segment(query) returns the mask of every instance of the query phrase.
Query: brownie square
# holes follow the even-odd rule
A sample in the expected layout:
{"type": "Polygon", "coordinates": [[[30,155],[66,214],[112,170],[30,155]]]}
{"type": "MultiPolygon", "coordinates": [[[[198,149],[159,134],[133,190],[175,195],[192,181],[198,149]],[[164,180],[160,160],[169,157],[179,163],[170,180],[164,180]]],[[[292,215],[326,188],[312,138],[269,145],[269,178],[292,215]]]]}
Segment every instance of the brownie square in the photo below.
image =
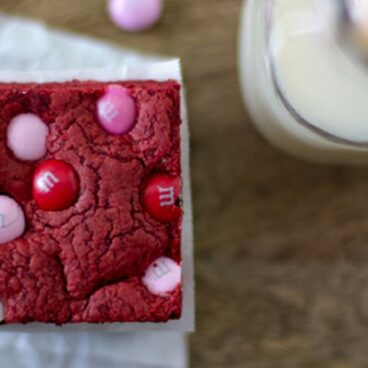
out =
{"type": "MultiPolygon", "coordinates": [[[[173,81],[115,82],[111,83],[74,81],[65,83],[25,84],[0,84],[0,193],[13,199],[23,209],[26,225],[24,233],[14,240],[0,244],[0,303],[4,312],[3,324],[38,322],[53,323],[60,325],[68,323],[143,322],[162,322],[180,318],[182,306],[182,290],[180,282],[165,293],[153,290],[145,280],[148,270],[153,268],[157,280],[170,272],[170,263],[155,263],[162,258],[181,266],[181,230],[182,216],[163,221],[151,214],[141,197],[150,178],[160,175],[180,179],[180,85],[173,81]],[[67,208],[59,211],[51,211],[40,208],[32,192],[36,167],[50,159],[67,163],[75,170],[79,181],[79,191],[75,202],[67,208]],[[40,160],[30,162],[19,159],[9,147],[7,138],[10,121],[21,114],[34,114],[48,126],[45,156],[40,160]],[[115,135],[103,129],[98,118],[97,104],[111,84],[125,88],[134,101],[136,108],[135,126],[127,134],[115,135]]],[[[175,206],[181,207],[180,201],[176,201],[175,206]]]]}

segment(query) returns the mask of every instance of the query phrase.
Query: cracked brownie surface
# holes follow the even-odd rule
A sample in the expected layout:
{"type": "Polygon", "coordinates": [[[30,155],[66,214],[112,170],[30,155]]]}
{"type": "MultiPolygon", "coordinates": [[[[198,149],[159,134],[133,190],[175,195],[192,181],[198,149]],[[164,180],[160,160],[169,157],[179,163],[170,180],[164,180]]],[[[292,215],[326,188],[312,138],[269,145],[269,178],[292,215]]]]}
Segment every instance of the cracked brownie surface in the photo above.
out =
{"type": "Polygon", "coordinates": [[[13,198],[23,209],[26,221],[26,231],[16,240],[0,245],[0,301],[4,308],[4,323],[25,323],[34,321],[60,324],[84,322],[161,322],[181,317],[181,284],[165,295],[155,295],[143,284],[142,279],[148,267],[160,257],[167,257],[180,264],[181,217],[165,222],[158,221],[148,213],[142,204],[141,193],[148,178],[157,173],[180,177],[180,86],[175,82],[145,82],[112,83],[125,88],[136,103],[137,117],[135,126],[127,135],[112,135],[105,131],[97,121],[96,105],[110,83],[82,82],[39,84],[0,84],[0,193],[13,198]],[[32,178],[38,163],[49,159],[61,160],[73,166],[80,180],[80,191],[76,202],[66,210],[50,212],[40,209],[32,197],[32,178]],[[49,128],[46,156],[38,162],[19,161],[6,145],[8,123],[16,116],[31,112],[41,118],[49,128]]]}

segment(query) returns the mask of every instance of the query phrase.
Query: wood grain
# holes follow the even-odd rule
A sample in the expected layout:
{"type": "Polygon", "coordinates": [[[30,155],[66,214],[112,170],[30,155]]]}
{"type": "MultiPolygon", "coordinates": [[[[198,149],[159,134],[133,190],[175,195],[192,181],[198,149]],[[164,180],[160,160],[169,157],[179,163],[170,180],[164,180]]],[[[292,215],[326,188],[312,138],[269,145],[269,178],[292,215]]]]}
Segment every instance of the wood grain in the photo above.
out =
{"type": "Polygon", "coordinates": [[[192,366],[203,368],[229,367],[276,368],[362,368],[368,366],[368,352],[365,341],[368,332],[368,171],[364,168],[321,167],[298,161],[284,155],[270,146],[257,134],[242,106],[237,74],[237,34],[241,0],[167,0],[165,14],[161,23],[148,33],[131,35],[120,32],[111,25],[104,11],[105,0],[1,0],[0,11],[37,18],[55,27],[100,38],[119,45],[156,53],[180,56],[183,61],[188,92],[192,137],[192,163],[196,232],[198,332],[191,337],[192,366]]]}

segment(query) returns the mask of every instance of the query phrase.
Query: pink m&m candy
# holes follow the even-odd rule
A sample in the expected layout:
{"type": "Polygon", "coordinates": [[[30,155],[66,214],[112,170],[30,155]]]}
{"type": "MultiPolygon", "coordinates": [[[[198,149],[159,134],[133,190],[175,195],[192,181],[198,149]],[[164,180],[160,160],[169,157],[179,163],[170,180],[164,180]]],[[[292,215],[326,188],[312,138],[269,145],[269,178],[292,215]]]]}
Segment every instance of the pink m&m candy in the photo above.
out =
{"type": "Polygon", "coordinates": [[[149,28],[155,24],[159,19],[161,15],[163,6],[163,0],[109,0],[108,9],[110,16],[113,21],[118,27],[128,31],[141,31],[149,28]]]}
{"type": "Polygon", "coordinates": [[[143,283],[152,294],[156,295],[165,296],[169,293],[173,291],[181,282],[181,267],[176,262],[169,258],[165,257],[161,257],[154,262],[147,270],[142,280],[143,283]]]}
{"type": "Polygon", "coordinates": [[[136,115],[137,115],[135,102],[128,92],[126,88],[116,85],[110,85],[107,89],[105,95],[100,98],[97,103],[97,111],[99,122],[105,130],[112,134],[119,135],[128,133],[134,126],[136,121],[136,115]]]}
{"type": "Polygon", "coordinates": [[[25,229],[25,219],[24,214],[22,209],[17,202],[8,196],[0,195],[0,245],[14,240],[19,237],[24,233],[25,229]]]}
{"type": "Polygon", "coordinates": [[[29,113],[19,115],[12,119],[8,127],[7,136],[7,144],[17,159],[28,161],[34,161],[39,160],[44,157],[47,151],[46,146],[46,141],[49,130],[47,125],[36,115],[29,113]]]}

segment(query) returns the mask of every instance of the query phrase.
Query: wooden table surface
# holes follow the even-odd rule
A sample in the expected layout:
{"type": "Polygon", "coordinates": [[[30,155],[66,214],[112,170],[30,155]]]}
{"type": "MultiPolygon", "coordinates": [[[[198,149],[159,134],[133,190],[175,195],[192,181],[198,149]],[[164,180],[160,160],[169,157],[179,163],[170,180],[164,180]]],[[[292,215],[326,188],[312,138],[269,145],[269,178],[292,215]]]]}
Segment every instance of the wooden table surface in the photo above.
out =
{"type": "Polygon", "coordinates": [[[1,0],[0,11],[27,16],[42,20],[55,27],[84,34],[145,51],[180,56],[183,61],[188,94],[192,137],[192,165],[196,234],[197,331],[191,338],[191,353],[192,367],[207,368],[225,367],[280,368],[368,368],[368,351],[365,339],[368,334],[368,170],[361,168],[321,167],[298,161],[284,155],[265,142],[254,129],[242,105],[237,76],[237,32],[242,0],[167,0],[165,13],[161,23],[149,33],[131,35],[120,32],[110,24],[104,10],[105,0],[1,0]]]}

